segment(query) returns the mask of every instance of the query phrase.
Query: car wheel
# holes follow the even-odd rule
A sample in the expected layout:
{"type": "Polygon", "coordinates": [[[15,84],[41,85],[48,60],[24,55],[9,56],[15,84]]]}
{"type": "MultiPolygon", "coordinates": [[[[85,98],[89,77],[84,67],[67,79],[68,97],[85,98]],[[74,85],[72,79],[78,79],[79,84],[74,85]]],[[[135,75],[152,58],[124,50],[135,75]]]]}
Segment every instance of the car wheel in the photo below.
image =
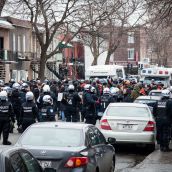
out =
{"type": "Polygon", "coordinates": [[[114,157],[111,163],[111,165],[110,172],[114,172],[115,170],[115,162],[114,157]]]}
{"type": "Polygon", "coordinates": [[[150,144],[146,145],[146,149],[151,152],[153,152],[155,149],[155,142],[154,144],[150,144]]]}

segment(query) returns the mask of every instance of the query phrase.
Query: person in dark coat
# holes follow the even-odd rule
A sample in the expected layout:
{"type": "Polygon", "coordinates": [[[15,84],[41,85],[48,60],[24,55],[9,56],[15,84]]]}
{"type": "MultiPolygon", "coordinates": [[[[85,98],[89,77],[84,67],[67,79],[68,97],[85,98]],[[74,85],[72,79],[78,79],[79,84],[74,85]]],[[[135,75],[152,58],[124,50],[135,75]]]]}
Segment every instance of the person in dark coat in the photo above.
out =
{"type": "Polygon", "coordinates": [[[29,91],[29,92],[26,93],[26,102],[22,104],[22,108],[21,113],[20,123],[22,127],[22,131],[27,130],[25,129],[31,125],[36,122],[36,118],[38,122],[39,120],[39,114],[38,109],[36,105],[36,103],[34,103],[34,97],[33,93],[29,91]]]}
{"type": "Polygon", "coordinates": [[[5,91],[1,91],[0,94],[0,139],[1,137],[1,133],[3,133],[3,145],[11,145],[11,141],[10,143],[8,140],[10,129],[10,121],[13,120],[11,121],[15,122],[12,109],[12,106],[10,102],[8,102],[7,97],[7,92],[5,91]]]}

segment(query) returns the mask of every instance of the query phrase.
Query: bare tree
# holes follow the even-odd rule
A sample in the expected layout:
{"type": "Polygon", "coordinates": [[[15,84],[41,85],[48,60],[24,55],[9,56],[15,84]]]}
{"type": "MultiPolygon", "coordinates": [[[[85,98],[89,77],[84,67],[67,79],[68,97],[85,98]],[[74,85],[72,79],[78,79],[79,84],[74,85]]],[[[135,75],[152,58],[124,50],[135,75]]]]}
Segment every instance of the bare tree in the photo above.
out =
{"type": "Polygon", "coordinates": [[[0,0],[0,17],[2,13],[2,11],[3,9],[7,0],[0,0]]]}
{"type": "MultiPolygon", "coordinates": [[[[105,64],[109,64],[110,58],[111,56],[116,50],[119,46],[123,36],[125,34],[136,26],[140,21],[146,12],[146,9],[143,9],[144,5],[143,1],[139,0],[123,0],[125,1],[118,0],[114,1],[104,0],[102,6],[99,5],[99,11],[103,11],[103,9],[106,13],[106,19],[101,20],[96,24],[98,25],[90,25],[90,27],[85,31],[83,31],[87,34],[83,34],[83,39],[85,43],[89,46],[93,55],[94,59],[92,64],[96,66],[98,58],[103,52],[107,51],[107,54],[105,64]]],[[[91,4],[86,8],[88,8],[86,12],[90,14],[85,17],[89,17],[86,19],[91,22],[94,17],[97,16],[97,12],[92,4],[91,4]]]]}
{"type": "Polygon", "coordinates": [[[154,20],[162,22],[162,21],[166,23],[167,24],[171,24],[172,20],[172,0],[144,0],[148,3],[147,4],[149,11],[149,15],[151,15],[154,19],[154,20]]]}
{"type": "MultiPolygon", "coordinates": [[[[83,10],[82,9],[88,4],[84,1],[76,0],[19,0],[15,0],[15,2],[12,0],[11,4],[15,5],[15,14],[21,15],[25,18],[29,18],[31,22],[37,38],[41,48],[40,61],[40,69],[38,75],[38,76],[42,81],[44,78],[45,65],[48,59],[53,56],[57,53],[59,52],[59,45],[58,45],[50,52],[48,52],[48,49],[53,40],[53,38],[58,34],[62,34],[64,37],[62,41],[65,40],[67,45],[67,43],[71,41],[86,25],[87,27],[87,20],[81,20],[81,16],[85,15],[83,10]],[[40,29],[40,28],[40,27],[44,29],[40,29]]],[[[104,16],[103,12],[101,15],[95,17],[94,19],[89,25],[91,25],[97,22],[101,16],[104,16]]]]}
{"type": "Polygon", "coordinates": [[[149,44],[149,49],[151,49],[152,57],[152,62],[157,63],[160,67],[161,65],[165,66],[169,66],[171,64],[169,64],[171,56],[172,37],[172,28],[170,27],[166,27],[165,29],[162,25],[158,25],[154,23],[147,29],[148,40],[149,44]]]}

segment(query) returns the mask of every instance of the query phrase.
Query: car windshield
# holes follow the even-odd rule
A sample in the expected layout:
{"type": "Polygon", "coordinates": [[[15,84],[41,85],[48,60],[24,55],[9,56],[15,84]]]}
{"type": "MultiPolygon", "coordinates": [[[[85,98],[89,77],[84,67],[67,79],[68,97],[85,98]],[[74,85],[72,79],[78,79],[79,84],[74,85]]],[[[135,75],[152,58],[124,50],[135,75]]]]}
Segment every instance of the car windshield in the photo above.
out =
{"type": "Polygon", "coordinates": [[[23,136],[20,141],[22,145],[41,146],[48,146],[55,147],[53,146],[60,147],[76,147],[80,146],[84,144],[82,133],[82,130],[76,129],[54,128],[30,128],[23,136]]]}
{"type": "Polygon", "coordinates": [[[123,117],[148,117],[149,115],[149,113],[148,108],[144,107],[131,107],[125,106],[119,107],[121,106],[117,107],[114,107],[112,106],[108,108],[107,112],[107,116],[123,117]]]}

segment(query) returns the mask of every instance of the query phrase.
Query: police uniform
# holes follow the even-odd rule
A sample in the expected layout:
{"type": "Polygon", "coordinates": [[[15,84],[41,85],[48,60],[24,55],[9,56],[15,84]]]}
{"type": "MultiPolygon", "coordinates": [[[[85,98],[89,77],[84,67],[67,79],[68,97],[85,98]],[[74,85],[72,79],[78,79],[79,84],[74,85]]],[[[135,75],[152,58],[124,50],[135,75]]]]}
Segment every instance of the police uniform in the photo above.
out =
{"type": "Polygon", "coordinates": [[[1,101],[0,104],[0,137],[3,131],[3,144],[5,145],[9,143],[8,140],[10,129],[10,121],[13,120],[11,121],[15,122],[14,117],[12,111],[12,107],[11,103],[10,103],[7,101],[1,101]]]}
{"type": "Polygon", "coordinates": [[[20,124],[19,123],[21,122],[19,122],[21,114],[21,106],[22,104],[19,91],[17,90],[13,90],[11,98],[11,102],[13,107],[14,114],[17,120],[17,122],[18,128],[20,124]]]}
{"type": "Polygon", "coordinates": [[[157,135],[157,141],[159,145],[160,143],[160,147],[161,151],[166,151],[168,149],[170,138],[170,122],[166,113],[166,106],[167,100],[165,99],[158,101],[158,104],[156,116],[157,135]]]}
{"type": "Polygon", "coordinates": [[[20,123],[22,126],[22,130],[24,131],[27,127],[36,122],[36,118],[39,122],[39,116],[38,109],[36,105],[33,101],[28,101],[22,104],[22,109],[21,114],[20,123]]]}
{"type": "Polygon", "coordinates": [[[96,102],[93,98],[91,94],[92,93],[85,92],[83,96],[83,100],[84,114],[86,120],[85,123],[90,124],[91,124],[95,125],[96,123],[97,116],[96,115],[96,102]]]}
{"type": "Polygon", "coordinates": [[[46,104],[45,106],[45,103],[41,109],[40,114],[41,114],[40,121],[44,122],[51,121],[55,121],[55,113],[53,109],[53,106],[49,104],[50,105],[46,104]]]}
{"type": "Polygon", "coordinates": [[[67,123],[68,122],[78,122],[79,120],[79,108],[81,101],[81,99],[79,95],[77,95],[79,94],[73,91],[69,91],[68,93],[64,95],[64,99],[66,99],[61,102],[64,102],[65,106],[65,111],[64,111],[67,123]]]}

